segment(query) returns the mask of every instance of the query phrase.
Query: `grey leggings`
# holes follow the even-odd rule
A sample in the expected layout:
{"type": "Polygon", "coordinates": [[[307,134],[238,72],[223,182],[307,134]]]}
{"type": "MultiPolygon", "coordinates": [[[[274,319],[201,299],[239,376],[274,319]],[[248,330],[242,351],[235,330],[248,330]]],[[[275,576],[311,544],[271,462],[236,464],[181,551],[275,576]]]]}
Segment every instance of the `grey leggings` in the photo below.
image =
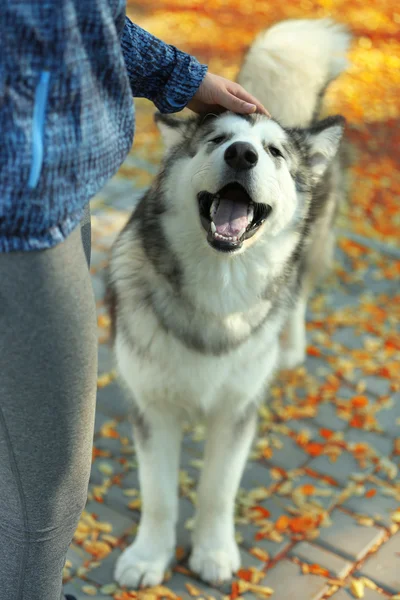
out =
{"type": "Polygon", "coordinates": [[[25,253],[0,254],[0,600],[58,600],[62,597],[62,572],[67,550],[86,500],[90,469],[94,423],[97,365],[97,335],[95,307],[87,260],[90,249],[90,224],[87,219],[76,229],[65,242],[49,250],[25,253]]]}

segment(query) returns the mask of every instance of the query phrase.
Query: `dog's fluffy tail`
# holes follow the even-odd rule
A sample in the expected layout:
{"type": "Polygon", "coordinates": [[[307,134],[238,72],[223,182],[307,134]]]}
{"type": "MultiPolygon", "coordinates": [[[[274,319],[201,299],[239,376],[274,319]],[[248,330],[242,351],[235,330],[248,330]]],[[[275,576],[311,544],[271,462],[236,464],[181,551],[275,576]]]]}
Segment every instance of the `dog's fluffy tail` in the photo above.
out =
{"type": "Polygon", "coordinates": [[[346,54],[350,43],[351,37],[346,28],[329,19],[316,20],[289,20],[281,22],[260,34],[256,39],[246,57],[238,77],[238,82],[248,91],[258,98],[278,121],[285,126],[309,126],[319,111],[322,98],[327,85],[341,73],[348,65],[346,54]]]}

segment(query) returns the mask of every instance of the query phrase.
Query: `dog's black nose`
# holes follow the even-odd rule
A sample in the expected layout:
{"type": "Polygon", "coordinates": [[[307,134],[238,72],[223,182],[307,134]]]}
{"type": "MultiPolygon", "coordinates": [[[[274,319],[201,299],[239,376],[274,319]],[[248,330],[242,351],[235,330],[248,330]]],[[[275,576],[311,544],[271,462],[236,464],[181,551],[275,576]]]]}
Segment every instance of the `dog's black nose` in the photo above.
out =
{"type": "Polygon", "coordinates": [[[235,142],[226,149],[224,156],[226,163],[235,170],[245,170],[253,168],[258,163],[258,155],[254,147],[250,143],[244,142],[235,142]]]}

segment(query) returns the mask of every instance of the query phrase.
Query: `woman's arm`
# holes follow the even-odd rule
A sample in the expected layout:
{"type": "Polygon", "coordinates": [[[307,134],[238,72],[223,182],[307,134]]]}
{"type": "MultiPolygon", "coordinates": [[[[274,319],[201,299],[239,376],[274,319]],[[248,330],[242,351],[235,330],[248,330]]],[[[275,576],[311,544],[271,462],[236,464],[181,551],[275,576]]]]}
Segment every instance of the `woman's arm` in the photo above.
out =
{"type": "Polygon", "coordinates": [[[145,97],[152,101],[161,112],[170,113],[182,110],[195,94],[207,73],[207,66],[199,63],[195,58],[160,40],[133,23],[126,17],[124,29],[121,40],[121,44],[132,92],[134,97],[145,97]]]}

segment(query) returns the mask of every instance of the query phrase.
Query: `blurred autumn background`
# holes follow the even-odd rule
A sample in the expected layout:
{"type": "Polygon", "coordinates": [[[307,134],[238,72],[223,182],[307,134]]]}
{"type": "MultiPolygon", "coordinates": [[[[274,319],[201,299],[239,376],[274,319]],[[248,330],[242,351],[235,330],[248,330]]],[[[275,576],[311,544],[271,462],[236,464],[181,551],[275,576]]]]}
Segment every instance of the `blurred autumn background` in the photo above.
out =
{"type": "MultiPolygon", "coordinates": [[[[202,62],[208,64],[211,71],[232,79],[236,76],[243,57],[256,34],[277,21],[290,18],[319,18],[328,16],[348,25],[354,36],[350,57],[351,65],[347,73],[330,87],[325,108],[327,113],[342,113],[348,121],[348,138],[353,145],[356,158],[352,168],[354,184],[350,205],[344,212],[349,212],[344,224],[358,234],[397,245],[400,229],[400,174],[397,167],[400,137],[400,6],[397,1],[375,0],[368,5],[364,0],[288,0],[281,2],[270,0],[149,0],[143,2],[128,0],[128,14],[133,21],[163,40],[195,56],[202,62]]],[[[156,165],[161,155],[159,138],[152,122],[154,106],[145,100],[137,100],[137,126],[133,154],[156,165]]],[[[150,182],[151,174],[141,171],[136,183],[140,187],[150,182]]],[[[345,241],[351,254],[357,259],[361,251],[354,242],[345,241]]],[[[400,276],[400,261],[391,270],[394,276],[400,276]]]]}

